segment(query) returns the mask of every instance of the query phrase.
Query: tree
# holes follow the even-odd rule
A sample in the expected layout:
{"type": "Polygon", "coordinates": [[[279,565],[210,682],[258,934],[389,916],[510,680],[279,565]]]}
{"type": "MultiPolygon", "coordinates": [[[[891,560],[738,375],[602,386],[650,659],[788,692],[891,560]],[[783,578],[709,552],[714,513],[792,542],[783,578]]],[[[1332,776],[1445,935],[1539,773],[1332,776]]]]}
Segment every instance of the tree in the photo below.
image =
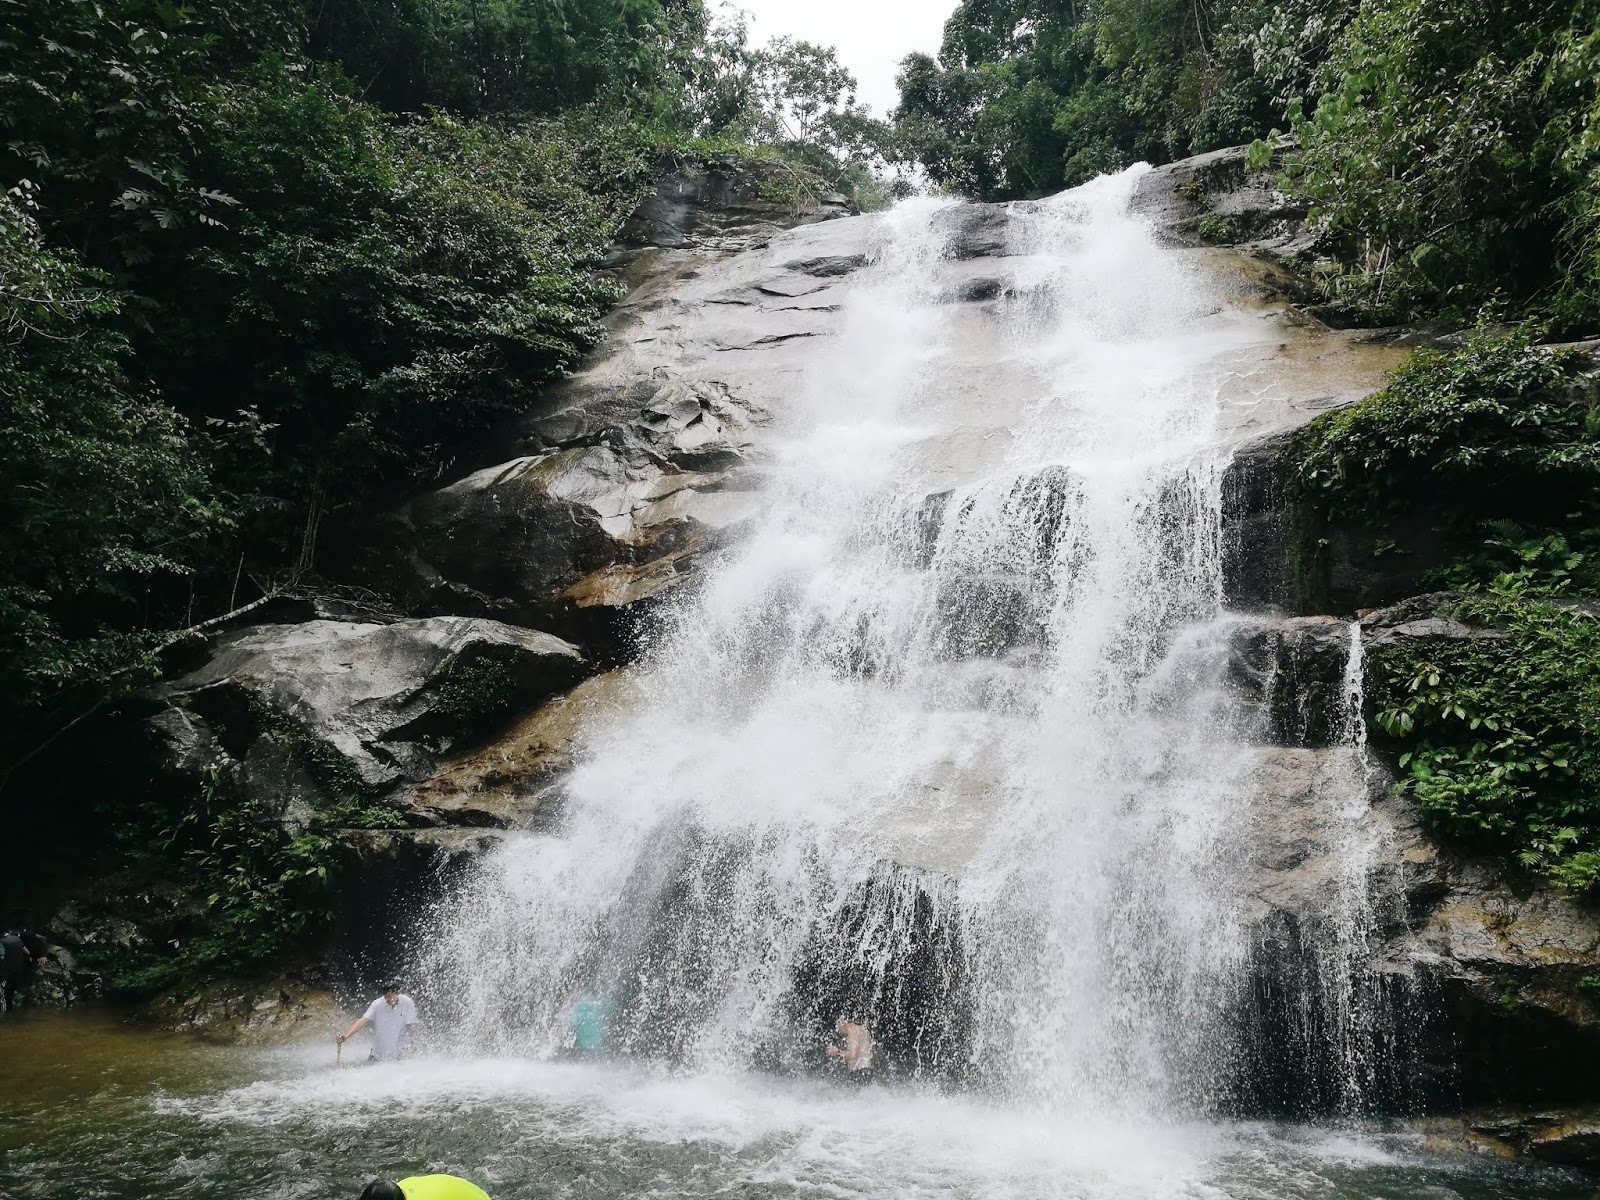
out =
{"type": "Polygon", "coordinates": [[[192,573],[189,564],[208,536],[228,523],[209,487],[201,441],[176,412],[126,378],[127,342],[118,331],[119,299],[105,288],[103,277],[46,245],[31,211],[33,188],[23,185],[0,199],[0,497],[0,707],[0,778],[68,725],[153,677],[159,635],[152,619],[152,594],[178,590],[192,573]]]}

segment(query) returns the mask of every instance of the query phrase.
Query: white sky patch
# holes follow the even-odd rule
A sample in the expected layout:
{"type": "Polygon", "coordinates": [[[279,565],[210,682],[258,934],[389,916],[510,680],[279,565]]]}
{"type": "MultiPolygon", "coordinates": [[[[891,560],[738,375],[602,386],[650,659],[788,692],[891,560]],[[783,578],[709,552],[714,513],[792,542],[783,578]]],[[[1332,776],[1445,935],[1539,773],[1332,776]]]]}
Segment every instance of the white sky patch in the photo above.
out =
{"type": "Polygon", "coordinates": [[[894,80],[900,60],[913,51],[936,53],[941,43],[944,22],[955,9],[957,0],[733,0],[734,5],[749,13],[752,43],[757,45],[784,35],[836,47],[840,61],[859,81],[858,99],[868,105],[876,116],[883,117],[899,102],[894,80]]]}

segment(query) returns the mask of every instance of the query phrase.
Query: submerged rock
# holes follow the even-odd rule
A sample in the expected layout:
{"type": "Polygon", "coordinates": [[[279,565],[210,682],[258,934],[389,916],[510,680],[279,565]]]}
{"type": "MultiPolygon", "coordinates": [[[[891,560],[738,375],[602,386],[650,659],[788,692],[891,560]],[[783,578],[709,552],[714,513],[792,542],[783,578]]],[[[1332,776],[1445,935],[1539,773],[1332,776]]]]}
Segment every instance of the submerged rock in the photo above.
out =
{"type": "Polygon", "coordinates": [[[209,1040],[245,1045],[276,1045],[315,1039],[332,1039],[344,1023],[343,1013],[331,993],[323,989],[296,982],[251,983],[223,983],[209,986],[151,1010],[152,1019],[173,1032],[199,1034],[209,1040]]]}

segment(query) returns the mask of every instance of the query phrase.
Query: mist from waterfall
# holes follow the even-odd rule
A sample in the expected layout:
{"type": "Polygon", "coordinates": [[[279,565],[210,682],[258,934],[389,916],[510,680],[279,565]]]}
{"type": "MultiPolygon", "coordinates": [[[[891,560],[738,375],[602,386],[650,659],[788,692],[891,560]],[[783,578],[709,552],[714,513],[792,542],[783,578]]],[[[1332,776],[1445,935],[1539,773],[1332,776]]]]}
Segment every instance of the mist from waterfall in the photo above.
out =
{"type": "MultiPolygon", "coordinates": [[[[837,348],[772,432],[761,518],[672,610],[636,675],[637,701],[588,727],[555,832],[510,839],[443,910],[420,965],[429,997],[464,1046],[546,1057],[563,1047],[572,1002],[588,994],[606,1003],[614,1050],[695,1071],[804,1070],[820,1066],[820,1041],[841,1013],[868,1022],[896,1074],[953,1082],[1049,1112],[1110,1114],[1214,1111],[1236,1085],[1238,1023],[1250,1000],[1251,932],[1242,921],[1252,724],[1224,688],[1228,620],[1222,606],[1220,490],[1230,451],[1220,415],[1240,354],[1276,334],[1227,315],[1211,278],[1127,213],[1139,169],[1010,212],[1010,285],[996,303],[1011,359],[1033,388],[1000,466],[970,467],[959,446],[982,431],[993,397],[946,371],[951,202],[915,200],[877,218],[877,250],[852,283],[837,348]]],[[[1344,929],[1360,924],[1362,880],[1352,874],[1344,929]]],[[[1325,962],[1350,975],[1355,949],[1325,962]]]]}

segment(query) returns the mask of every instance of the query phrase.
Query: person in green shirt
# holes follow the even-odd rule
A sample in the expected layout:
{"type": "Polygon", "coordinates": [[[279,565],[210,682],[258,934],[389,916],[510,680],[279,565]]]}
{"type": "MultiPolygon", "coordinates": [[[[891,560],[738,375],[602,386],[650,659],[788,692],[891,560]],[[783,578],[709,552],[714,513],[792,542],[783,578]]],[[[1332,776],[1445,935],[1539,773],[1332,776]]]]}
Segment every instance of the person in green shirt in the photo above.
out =
{"type": "Polygon", "coordinates": [[[360,1200],[491,1200],[483,1190],[465,1179],[445,1174],[432,1174],[405,1178],[397,1182],[383,1178],[373,1180],[363,1191],[360,1200]]]}
{"type": "Polygon", "coordinates": [[[611,999],[589,992],[581,997],[569,1010],[567,1019],[572,1038],[572,1050],[578,1057],[591,1057],[599,1055],[606,1047],[607,1023],[613,1007],[611,999]]]}

